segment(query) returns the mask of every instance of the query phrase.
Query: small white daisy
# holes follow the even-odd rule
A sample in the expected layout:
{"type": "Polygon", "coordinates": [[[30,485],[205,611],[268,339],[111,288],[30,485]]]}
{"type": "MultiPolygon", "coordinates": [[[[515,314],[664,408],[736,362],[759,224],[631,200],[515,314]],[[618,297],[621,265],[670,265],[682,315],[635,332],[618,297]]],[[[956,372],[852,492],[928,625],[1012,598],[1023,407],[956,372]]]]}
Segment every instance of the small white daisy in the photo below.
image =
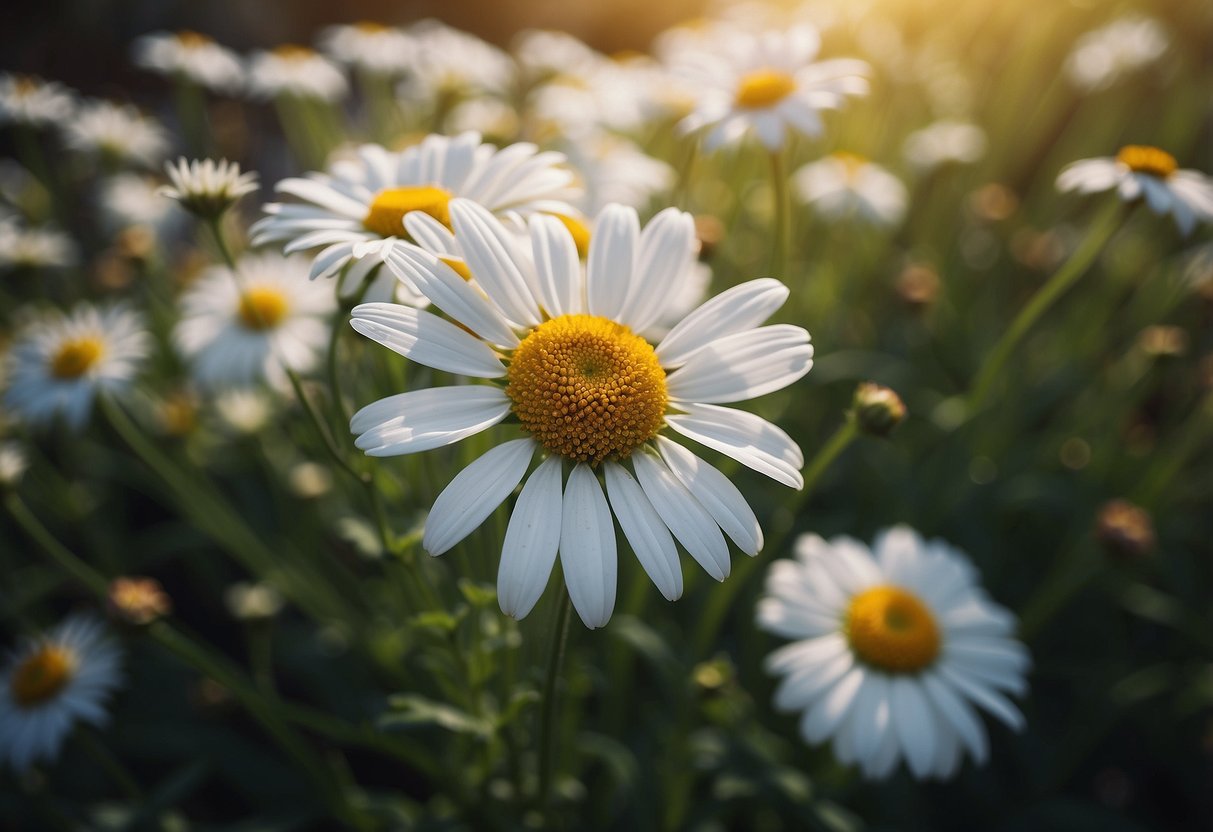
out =
{"type": "Polygon", "coordinates": [[[217,162],[211,159],[188,161],[182,156],[176,163],[166,163],[165,170],[171,184],[160,189],[159,195],[178,201],[186,210],[204,219],[215,219],[223,214],[242,197],[259,189],[257,172],[241,172],[239,164],[225,160],[217,162]]]}
{"type": "Polygon", "coordinates": [[[182,314],[172,337],[189,364],[194,377],[202,385],[214,388],[249,386],[263,381],[278,389],[284,389],[288,383],[283,364],[301,373],[313,367],[328,341],[329,318],[337,306],[331,286],[309,281],[306,259],[263,254],[244,256],[237,264],[237,274],[224,266],[213,266],[198,277],[181,298],[182,314]]]}
{"type": "Polygon", "coordinates": [[[530,91],[528,102],[528,118],[534,119],[544,130],[571,137],[608,130],[623,132],[636,131],[646,118],[645,91],[638,85],[651,79],[632,71],[627,63],[598,55],[592,59],[552,76],[530,91]]]}
{"type": "Polygon", "coordinates": [[[359,71],[376,75],[394,77],[402,75],[410,69],[414,47],[412,39],[400,29],[369,21],[362,21],[348,25],[337,25],[326,28],[320,35],[321,48],[334,59],[359,71]]]}
{"type": "Polygon", "coordinates": [[[693,83],[698,100],[694,111],[679,123],[684,132],[706,130],[705,147],[710,150],[739,141],[752,130],[769,151],[783,148],[789,130],[814,137],[822,133],[821,111],[839,108],[849,96],[867,93],[866,63],[851,58],[814,62],[821,41],[815,29],[799,25],[785,31],[765,31],[756,35],[741,31],[722,34],[716,47],[708,51],[686,50],[671,69],[693,83]]]}
{"type": "Polygon", "coordinates": [[[121,305],[101,307],[82,305],[67,315],[53,310],[30,322],[12,345],[7,358],[7,388],[3,402],[23,421],[37,427],[47,426],[55,415],[61,415],[70,428],[78,430],[87,422],[95,395],[119,395],[128,389],[151,344],[144,323],[138,314],[121,305]]]}
{"type": "Polygon", "coordinates": [[[94,101],[84,105],[74,118],[65,125],[65,138],[68,145],[79,152],[106,157],[113,160],[145,167],[155,166],[162,160],[168,148],[168,137],[163,128],[152,118],[142,114],[134,106],[117,104],[107,101],[94,101]]]}
{"type": "Polygon", "coordinates": [[[0,124],[12,124],[30,127],[55,126],[64,124],[73,114],[76,108],[75,98],[67,88],[55,82],[49,82],[33,76],[9,74],[0,75],[0,124]]]}
{"type": "Polygon", "coordinates": [[[781,389],[810,371],[813,353],[807,331],[791,325],[760,326],[789,295],[780,282],[764,278],[735,287],[695,309],[654,345],[645,337],[662,317],[673,293],[669,277],[690,274],[697,250],[692,217],[672,207],[656,215],[642,230],[634,209],[609,205],[596,220],[585,265],[566,226],[553,216],[533,215],[526,246],[484,207],[467,200],[452,200],[448,210],[470,274],[463,278],[438,257],[407,243],[394,248],[387,263],[451,319],[399,304],[369,303],[355,307],[352,324],[357,331],[418,363],[488,382],[424,389],[394,395],[362,408],[350,422],[357,446],[373,457],[409,454],[449,445],[515,416],[523,437],[499,444],[462,470],[436,499],[426,523],[422,545],[432,556],[447,552],[476,528],[526,479],[506,531],[497,581],[501,609],[514,617],[525,616],[540,597],[559,553],[571,601],[587,627],[602,627],[613,614],[618,563],[613,515],[654,584],[670,601],[681,596],[683,585],[675,539],[718,581],[731,572],[727,537],[750,556],[762,547],[762,532],[744,497],[726,476],[664,433],[681,434],[794,488],[801,487],[802,451],[781,429],[753,414],[723,406],[781,389]],[[526,473],[537,454],[543,461],[528,478],[526,473]]]}
{"type": "Polygon", "coordinates": [[[1181,233],[1187,236],[1199,222],[1213,222],[1213,179],[1197,170],[1179,169],[1177,161],[1170,153],[1154,147],[1130,144],[1122,148],[1115,157],[1102,157],[1077,161],[1063,169],[1057,178],[1057,187],[1062,191],[1090,193],[1116,189],[1119,198],[1127,202],[1143,199],[1155,214],[1173,216],[1181,233]]]}
{"type": "Polygon", "coordinates": [[[1090,91],[1106,88],[1122,77],[1150,65],[1164,55],[1170,43],[1167,32],[1156,20],[1138,16],[1131,16],[1113,22],[1099,29],[1087,33],[1078,39],[1066,62],[1065,68],[1069,77],[1078,87],[1090,91]]]}
{"type": "Polygon", "coordinates": [[[799,727],[805,740],[815,745],[832,738],[834,754],[841,763],[858,765],[867,778],[886,778],[904,758],[915,778],[953,777],[966,751],[980,764],[988,757],[988,739],[975,711],[980,707],[1016,730],[1023,728],[1024,718],[1005,694],[1022,695],[1026,690],[1025,674],[1030,662],[1026,649],[1013,638],[1014,616],[990,600],[977,583],[978,574],[961,552],[940,541],[925,542],[911,529],[901,525],[877,536],[871,551],[860,542],[842,536],[827,542],[815,535],[804,535],[796,542],[796,559],[775,561],[767,575],[766,594],[758,606],[758,624],[765,630],[795,641],[773,652],[766,660],[767,670],[783,677],[773,699],[778,710],[803,712],[799,727]]]}
{"type": "Polygon", "coordinates": [[[244,69],[238,56],[231,50],[222,46],[206,35],[191,31],[149,33],[139,38],[133,43],[134,64],[165,76],[190,82],[219,93],[237,92],[244,84],[244,69]]]}
{"type": "Polygon", "coordinates": [[[248,75],[248,87],[253,96],[268,99],[284,96],[335,102],[348,93],[348,83],[339,66],[328,58],[307,47],[291,44],[279,46],[269,51],[258,51],[251,57],[248,75]]]}
{"type": "Polygon", "coordinates": [[[560,145],[578,176],[578,181],[583,187],[586,195],[575,204],[586,214],[594,215],[609,203],[619,203],[643,210],[655,196],[666,193],[674,186],[675,172],[667,163],[648,156],[631,140],[607,132],[596,132],[568,140],[560,145]]]}
{"type": "Polygon", "coordinates": [[[399,89],[400,95],[407,100],[430,102],[445,101],[448,105],[460,100],[482,94],[504,95],[513,83],[516,67],[508,54],[477,37],[429,18],[413,25],[407,31],[413,42],[409,72],[399,89]]]}
{"type": "Polygon", "coordinates": [[[75,242],[69,235],[53,229],[23,227],[13,220],[0,220],[0,271],[27,269],[33,270],[67,268],[79,262],[79,253],[75,242]]]}
{"type": "Polygon", "coordinates": [[[922,171],[929,171],[948,163],[969,164],[980,160],[986,151],[987,141],[984,131],[974,124],[952,120],[941,120],[910,134],[904,142],[903,151],[908,163],[922,171]]]}
{"type": "Polygon", "coordinates": [[[482,96],[467,99],[458,103],[448,112],[445,123],[446,130],[453,135],[471,131],[479,133],[489,141],[511,143],[520,135],[521,121],[518,113],[512,105],[501,99],[482,96]]]}
{"type": "Polygon", "coordinates": [[[566,200],[577,195],[571,171],[561,165],[566,158],[560,153],[540,152],[533,144],[519,143],[500,149],[482,142],[478,134],[471,132],[454,137],[431,135],[415,146],[397,153],[372,144],[359,148],[356,158],[335,163],[327,174],[311,173],[305,178],[290,178],[277,183],[276,191],[302,199],[303,203],[269,204],[264,209],[269,215],[252,226],[253,245],[284,241],[286,254],[324,246],[312,264],[312,277],[334,276],[352,260],[358,260],[346,277],[346,282],[357,285],[406,234],[405,217],[413,217],[407,233],[449,234],[448,203],[455,197],[471,198],[500,216],[525,216],[538,210],[571,215],[576,212],[566,200]]]}
{"type": "Polygon", "coordinates": [[[874,225],[889,227],[897,226],[904,217],[908,200],[907,190],[900,180],[882,167],[856,154],[837,152],[800,168],[792,176],[793,189],[802,201],[813,206],[819,214],[833,220],[845,220],[855,218],[874,225]]]}
{"type": "Polygon", "coordinates": [[[104,704],[121,680],[120,650],[105,634],[100,623],[90,618],[72,616],[52,631],[34,639],[12,654],[0,678],[0,758],[20,773],[39,761],[53,762],[76,721],[100,726],[108,719],[104,704]]]}
{"type": "Polygon", "coordinates": [[[163,233],[181,222],[184,216],[177,206],[162,197],[159,183],[155,178],[133,173],[121,173],[106,179],[100,186],[100,201],[107,224],[113,229],[121,230],[130,226],[144,226],[163,233]]]}

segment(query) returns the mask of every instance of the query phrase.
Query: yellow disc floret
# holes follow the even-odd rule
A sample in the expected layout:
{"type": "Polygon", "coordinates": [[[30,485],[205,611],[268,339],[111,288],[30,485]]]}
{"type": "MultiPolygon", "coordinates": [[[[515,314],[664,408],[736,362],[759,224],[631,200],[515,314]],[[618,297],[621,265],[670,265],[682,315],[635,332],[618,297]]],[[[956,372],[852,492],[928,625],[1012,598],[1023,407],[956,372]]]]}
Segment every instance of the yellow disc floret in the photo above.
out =
{"type": "Polygon", "coordinates": [[[1175,172],[1178,168],[1177,160],[1170,153],[1151,146],[1131,145],[1122,148],[1116,156],[1116,160],[1127,167],[1132,171],[1151,175],[1165,179],[1175,172]]]}
{"type": "Polygon", "coordinates": [[[12,696],[17,705],[23,708],[35,707],[55,697],[70,681],[74,674],[77,664],[76,656],[65,647],[45,643],[18,664],[11,678],[10,687],[12,696]]]}
{"type": "Polygon", "coordinates": [[[453,194],[441,188],[430,186],[406,186],[382,190],[376,195],[363,222],[365,228],[384,237],[398,237],[404,234],[403,217],[413,211],[422,211],[450,228],[449,203],[453,194]]]}
{"type": "Polygon", "coordinates": [[[302,61],[312,59],[316,54],[312,49],[301,45],[288,43],[277,46],[271,50],[273,55],[282,59],[292,61],[302,61]]]}
{"type": "Polygon", "coordinates": [[[571,234],[577,249],[580,259],[586,259],[588,255],[591,233],[586,224],[575,217],[561,214],[554,214],[555,218],[559,220],[571,234]]]}
{"type": "Polygon", "coordinates": [[[240,298],[238,309],[238,316],[242,324],[250,330],[260,331],[272,329],[278,326],[289,312],[289,305],[286,295],[281,290],[271,287],[251,287],[244,290],[240,298]]]}
{"type": "Polygon", "coordinates": [[[853,598],[846,613],[844,627],[849,644],[858,657],[870,665],[890,673],[915,673],[930,665],[938,655],[941,639],[934,616],[925,604],[911,592],[892,586],[879,586],[864,591],[853,598]]]}
{"type": "Polygon", "coordinates": [[[624,325],[599,316],[578,314],[556,317],[535,328],[516,349],[509,368],[507,392],[520,423],[549,451],[568,459],[596,464],[607,458],[623,458],[654,436],[662,425],[667,402],[666,376],[651,345],[624,325]]]}
{"type": "Polygon", "coordinates": [[[736,91],[736,106],[746,109],[761,109],[773,106],[791,94],[797,88],[794,78],[786,72],[768,68],[764,68],[749,72],[741,78],[736,91]]]}
{"type": "Polygon", "coordinates": [[[104,341],[96,336],[83,336],[69,339],[61,343],[50,359],[49,367],[51,375],[60,380],[74,380],[84,375],[99,362],[105,351],[104,341]]]}

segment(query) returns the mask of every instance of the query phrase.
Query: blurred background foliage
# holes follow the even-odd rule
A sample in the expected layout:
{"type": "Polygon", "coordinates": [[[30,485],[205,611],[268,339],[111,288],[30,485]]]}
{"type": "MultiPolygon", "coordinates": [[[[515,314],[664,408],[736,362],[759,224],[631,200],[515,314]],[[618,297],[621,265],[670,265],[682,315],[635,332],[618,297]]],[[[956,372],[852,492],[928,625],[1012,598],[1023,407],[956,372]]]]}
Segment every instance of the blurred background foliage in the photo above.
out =
{"type": "MultiPolygon", "coordinates": [[[[1209,829],[1213,810],[1213,252],[1207,227],[1184,241],[1169,222],[1137,210],[1081,282],[1024,341],[984,413],[965,421],[961,398],[1004,327],[1079,240],[1101,201],[1059,196],[1052,182],[1063,164],[1137,142],[1168,148],[1185,167],[1213,171],[1213,5],[1189,0],[1098,2],[881,0],[826,36],[824,54],[862,56],[876,67],[872,94],[831,118],[825,139],[794,144],[793,167],[837,148],[865,154],[902,175],[912,188],[908,220],[893,233],[827,222],[802,209],[795,216],[791,301],[779,316],[810,329],[819,359],[807,380],[757,403],[813,454],[843,422],[856,383],[872,379],[901,393],[910,415],[889,439],[862,438],[844,452],[805,502],[745,469],[727,469],[760,513],[769,545],[755,561],[734,557],[734,575],[720,586],[690,566],[683,600],[664,603],[631,557],[620,557],[620,601],[610,627],[570,634],[556,792],[567,828],[1085,830],[1209,829]],[[799,739],[794,718],[773,714],[762,659],[777,643],[752,624],[765,567],[805,531],[862,538],[898,521],[953,542],[971,555],[991,596],[1017,612],[1034,661],[1023,735],[992,724],[992,761],[945,784],[866,783],[799,739]],[[1132,10],[1158,18],[1173,40],[1163,61],[1104,90],[1079,92],[1060,71],[1077,36],[1132,10]],[[986,129],[990,148],[981,162],[917,177],[901,162],[901,142],[943,111],[962,113],[986,129]],[[1154,539],[1146,552],[1110,551],[1095,535],[1102,507],[1122,497],[1150,512],[1154,539]]],[[[173,487],[133,457],[103,419],[83,435],[41,434],[21,494],[60,540],[103,575],[154,574],[174,601],[173,628],[194,633],[254,688],[281,702],[280,715],[305,742],[309,764],[281,752],[228,686],[183,663],[164,624],[125,638],[127,680],[106,730],[76,734],[57,764],[30,782],[0,773],[0,825],[7,829],[110,828],[225,830],[332,828],[330,796],[306,772],[317,772],[377,823],[409,829],[492,829],[538,824],[522,797],[534,789],[534,723],[556,606],[553,588],[521,625],[499,614],[493,592],[504,509],[451,555],[393,559],[380,552],[360,498],[334,471],[300,466],[324,460],[297,408],[287,403],[265,431],[234,436],[204,404],[181,425],[164,418],[178,368],[163,358],[141,408],[146,441],[196,474],[173,487]],[[279,615],[237,621],[223,600],[226,587],[255,578],[276,586],[287,602],[279,615]],[[215,530],[217,503],[236,513],[260,545],[215,530]],[[125,790],[109,767],[115,757],[134,779],[125,790]]],[[[130,66],[129,42],[146,30],[196,28],[239,50],[311,39],[321,25],[365,18],[395,24],[433,15],[502,44],[525,27],[562,28],[604,50],[643,49],[660,29],[702,11],[700,3],[412,2],[8,2],[0,47],[3,69],[35,72],[91,94],[130,98],[173,120],[162,82],[130,66]]],[[[678,205],[719,218],[724,233],[712,257],[716,291],[767,269],[771,216],[764,158],[728,151],[698,158],[678,205]]],[[[5,638],[96,600],[42,559],[32,540],[0,516],[1,612],[5,638]]],[[[417,530],[438,489],[489,441],[480,436],[453,448],[385,462],[375,470],[397,532],[417,530]]],[[[296,170],[264,106],[219,101],[212,112],[223,152],[272,181],[296,170]]],[[[345,359],[354,402],[366,403],[401,371],[394,355],[350,338],[345,359]]],[[[687,143],[659,134],[647,148],[680,166],[687,143]]],[[[204,255],[193,248],[159,266],[184,271],[204,255]]],[[[97,259],[82,272],[95,294],[104,293],[97,259]]]]}

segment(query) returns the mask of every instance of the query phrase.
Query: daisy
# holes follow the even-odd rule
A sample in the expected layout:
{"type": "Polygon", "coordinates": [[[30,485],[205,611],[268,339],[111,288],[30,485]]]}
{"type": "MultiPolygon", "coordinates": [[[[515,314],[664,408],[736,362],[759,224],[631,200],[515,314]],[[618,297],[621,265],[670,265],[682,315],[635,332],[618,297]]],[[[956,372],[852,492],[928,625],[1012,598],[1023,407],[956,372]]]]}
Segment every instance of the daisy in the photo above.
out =
{"type": "Polygon", "coordinates": [[[409,70],[414,45],[412,39],[400,29],[369,21],[361,21],[350,25],[337,25],[329,27],[321,33],[320,40],[322,49],[335,60],[367,74],[386,76],[401,76],[409,70]]]}
{"type": "Polygon", "coordinates": [[[1122,148],[1114,158],[1104,157],[1077,161],[1064,168],[1057,179],[1057,187],[1062,191],[1090,193],[1116,189],[1120,198],[1127,202],[1143,199],[1153,212],[1160,215],[1172,214],[1182,235],[1189,235],[1199,221],[1213,221],[1213,179],[1196,170],[1180,169],[1174,156],[1158,148],[1148,146],[1130,145],[1122,148]]]}
{"type": "Polygon", "coordinates": [[[987,143],[985,133],[980,127],[963,121],[941,120],[909,135],[903,146],[904,155],[911,165],[922,171],[929,171],[948,163],[970,164],[979,160],[985,154],[987,143]]]}
{"type": "Polygon", "coordinates": [[[816,745],[832,737],[834,754],[841,763],[858,765],[867,778],[886,778],[903,758],[915,778],[949,778],[955,773],[966,751],[980,764],[988,756],[988,739],[975,710],[984,709],[1017,731],[1025,720],[1005,694],[1023,695],[1029,659],[1026,649],[1012,637],[1014,616],[990,600],[977,583],[977,573],[962,553],[940,541],[924,542],[915,531],[902,525],[878,535],[871,551],[860,542],[842,536],[828,542],[815,535],[803,535],[796,543],[796,560],[779,560],[771,566],[757,618],[762,629],[796,641],[773,652],[765,661],[769,671],[783,677],[774,697],[779,710],[804,712],[799,726],[805,741],[816,745]]]}
{"type": "Polygon", "coordinates": [[[1132,15],[1085,34],[1079,38],[1066,62],[1065,68],[1071,80],[1080,88],[1090,91],[1106,88],[1122,77],[1145,67],[1159,59],[1169,47],[1169,39],[1166,30],[1154,19],[1132,15]]]}
{"type": "Polygon", "coordinates": [[[755,34],[738,31],[721,34],[715,49],[683,51],[672,70],[696,85],[698,100],[694,111],[680,122],[682,132],[706,131],[705,146],[710,150],[738,141],[752,130],[768,150],[778,150],[785,144],[789,130],[817,137],[823,130],[820,111],[839,108],[848,96],[867,93],[866,64],[853,58],[813,62],[821,42],[815,28],[798,25],[787,30],[773,30],[755,34]]]}
{"type": "Polygon", "coordinates": [[[0,220],[0,271],[26,269],[35,270],[65,268],[75,265],[79,260],[79,253],[75,242],[70,236],[59,231],[45,228],[26,228],[11,220],[0,220]]]}
{"type": "Polygon", "coordinates": [[[103,156],[111,160],[147,167],[157,164],[168,150],[168,136],[159,124],[130,105],[120,105],[107,101],[95,101],[85,105],[65,127],[66,142],[72,148],[83,153],[103,156]]]}
{"type": "Polygon", "coordinates": [[[666,163],[648,156],[631,140],[611,133],[597,132],[578,136],[559,145],[578,175],[578,182],[584,187],[584,197],[576,202],[577,206],[588,214],[595,214],[608,203],[619,203],[640,209],[645,207],[653,198],[670,190],[675,182],[675,171],[666,163]]]}
{"type": "Polygon", "coordinates": [[[307,262],[300,258],[284,258],[275,254],[247,255],[238,262],[236,274],[223,265],[205,270],[181,298],[182,316],[173,333],[175,343],[191,365],[192,372],[201,385],[217,388],[247,386],[264,380],[280,390],[288,386],[283,364],[301,373],[313,367],[327,342],[329,330],[328,320],[337,305],[331,287],[307,280],[307,262]]]}
{"type": "Polygon", "coordinates": [[[76,720],[100,726],[108,718],[103,704],[120,681],[120,651],[105,635],[100,624],[90,618],[71,617],[50,632],[31,640],[11,656],[0,680],[0,757],[18,772],[25,772],[36,760],[53,761],[76,720]]]}
{"type": "Polygon", "coordinates": [[[891,227],[898,225],[904,216],[908,199],[906,188],[899,179],[880,166],[856,154],[838,152],[804,166],[792,175],[793,190],[802,201],[811,205],[822,215],[831,219],[846,219],[854,217],[873,225],[891,227]]]}
{"type": "Polygon", "coordinates": [[[184,216],[175,204],[162,198],[159,184],[155,179],[134,173],[122,173],[106,179],[100,187],[100,204],[111,228],[121,229],[133,226],[145,226],[162,232],[179,223],[184,216]]]}
{"type": "Polygon", "coordinates": [[[69,316],[56,311],[46,313],[29,324],[10,349],[7,359],[7,387],[4,403],[26,422],[36,426],[46,425],[55,415],[62,415],[69,428],[79,430],[87,421],[95,396],[99,394],[119,395],[127,390],[150,346],[149,337],[140,315],[120,305],[101,307],[81,304],[69,316]]]}
{"type": "Polygon", "coordinates": [[[244,71],[240,60],[234,52],[220,45],[206,35],[191,31],[149,33],[139,38],[133,44],[134,61],[136,65],[162,75],[190,82],[219,93],[237,92],[244,83],[244,71]]]}
{"type": "Polygon", "coordinates": [[[314,173],[278,182],[276,191],[302,199],[303,203],[266,205],[267,216],[252,226],[253,245],[284,241],[286,253],[322,247],[311,267],[312,278],[332,276],[356,259],[345,280],[357,286],[406,233],[405,217],[412,218],[407,234],[426,233],[449,237],[449,201],[456,197],[471,198],[499,216],[526,216],[538,210],[571,215],[576,212],[566,200],[577,195],[572,172],[561,166],[565,157],[560,153],[540,152],[533,144],[519,143],[500,149],[482,142],[478,133],[470,132],[454,137],[430,135],[419,144],[396,154],[374,144],[359,148],[356,158],[333,163],[328,174],[314,173]]]}
{"type": "Polygon", "coordinates": [[[696,308],[655,345],[646,338],[673,293],[668,281],[690,273],[696,250],[692,217],[672,207],[660,213],[641,230],[635,210],[609,205],[597,219],[584,267],[568,228],[552,216],[532,216],[526,246],[484,207],[460,198],[448,206],[455,235],[461,242],[470,282],[431,253],[409,244],[395,247],[388,266],[419,289],[448,319],[403,305],[371,303],[354,308],[353,328],[413,361],[486,382],[424,389],[394,395],[362,408],[350,422],[357,446],[372,456],[406,455],[451,444],[513,417],[523,436],[494,447],[458,474],[435,501],[426,524],[422,546],[432,555],[443,554],[472,532],[525,479],[504,540],[498,580],[500,608],[513,617],[525,616],[540,597],[559,553],[571,602],[588,628],[602,627],[614,611],[617,567],[613,514],[649,576],[668,600],[680,597],[683,586],[675,539],[718,581],[730,574],[727,534],[744,553],[755,555],[763,541],[754,511],[727,477],[666,434],[681,434],[794,488],[801,487],[802,451],[781,429],[753,414],[723,406],[786,387],[811,369],[813,350],[806,330],[786,325],[759,327],[789,295],[784,285],[768,278],[745,283],[696,308]],[[534,457],[542,460],[530,477],[525,476],[534,457]]]}
{"type": "Polygon", "coordinates": [[[0,75],[0,124],[12,124],[30,127],[40,127],[63,124],[72,116],[76,107],[75,99],[71,92],[60,84],[32,76],[7,74],[0,75]]]}
{"type": "Polygon", "coordinates": [[[414,43],[408,75],[400,87],[400,94],[411,101],[454,102],[481,94],[504,95],[512,86],[516,65],[506,53],[475,36],[450,27],[436,20],[428,19],[412,25],[407,31],[414,43]]]}
{"type": "Polygon", "coordinates": [[[259,189],[257,172],[241,172],[239,164],[225,160],[216,161],[209,159],[188,161],[182,156],[175,164],[166,162],[165,171],[171,184],[160,188],[159,194],[179,202],[188,211],[204,219],[215,219],[221,216],[242,197],[259,189]]]}
{"type": "Polygon", "coordinates": [[[269,51],[259,51],[252,56],[249,69],[248,86],[253,96],[268,99],[284,96],[335,102],[348,93],[348,84],[344,75],[334,62],[311,49],[298,45],[286,44],[269,51]]]}

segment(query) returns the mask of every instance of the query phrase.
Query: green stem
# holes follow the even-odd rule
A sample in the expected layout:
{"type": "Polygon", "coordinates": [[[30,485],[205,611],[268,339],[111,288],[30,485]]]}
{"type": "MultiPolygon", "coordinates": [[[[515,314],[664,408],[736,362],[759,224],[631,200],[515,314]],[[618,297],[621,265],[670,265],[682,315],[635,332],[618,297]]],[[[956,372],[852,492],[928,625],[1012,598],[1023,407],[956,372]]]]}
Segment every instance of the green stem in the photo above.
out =
{"type": "Polygon", "coordinates": [[[187,153],[196,158],[204,158],[211,154],[211,140],[206,95],[202,88],[185,77],[177,78],[175,94],[177,111],[186,143],[187,153]]]}
{"type": "Polygon", "coordinates": [[[774,237],[770,275],[776,279],[785,280],[788,265],[791,233],[791,210],[787,176],[784,167],[782,151],[776,150],[770,152],[770,166],[772,182],[774,237]]]}
{"type": "Polygon", "coordinates": [[[538,739],[539,743],[539,773],[537,800],[540,811],[546,814],[550,798],[553,775],[555,737],[554,726],[556,711],[557,687],[566,647],[571,616],[571,601],[566,591],[559,592],[560,599],[556,626],[553,631],[548,663],[542,698],[538,739]]]}
{"type": "Polygon", "coordinates": [[[1120,224],[1123,211],[1121,203],[1117,201],[1110,204],[1093,222],[1084,241],[1056,273],[1033,297],[1014,320],[987,358],[969,396],[968,411],[971,415],[979,412],[996,380],[1000,375],[1015,347],[1037,321],[1088,269],[1120,224]]]}
{"type": "Polygon", "coordinates": [[[138,801],[142,799],[142,790],[135,779],[121,762],[105,745],[90,726],[81,726],[77,732],[77,736],[86,753],[98,764],[122,790],[128,798],[138,801]]]}

